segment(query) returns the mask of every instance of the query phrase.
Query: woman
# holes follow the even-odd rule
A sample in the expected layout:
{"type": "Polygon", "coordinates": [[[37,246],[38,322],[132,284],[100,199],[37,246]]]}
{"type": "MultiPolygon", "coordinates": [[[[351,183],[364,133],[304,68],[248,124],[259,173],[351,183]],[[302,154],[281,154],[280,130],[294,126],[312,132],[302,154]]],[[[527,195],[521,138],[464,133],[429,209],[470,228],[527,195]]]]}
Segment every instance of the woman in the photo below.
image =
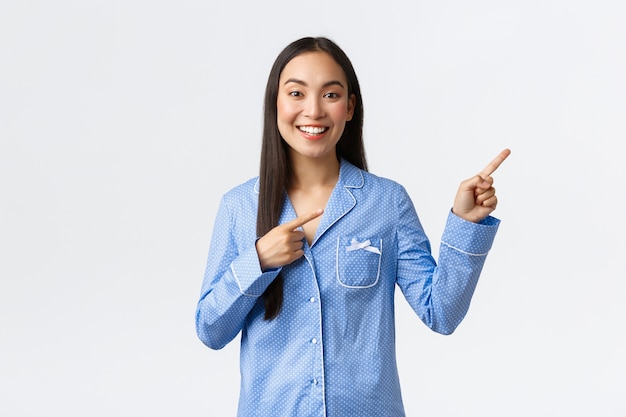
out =
{"type": "Polygon", "coordinates": [[[461,183],[445,227],[438,263],[432,258],[430,246],[408,194],[400,184],[368,173],[362,139],[363,111],[359,83],[349,59],[338,46],[326,38],[303,38],[287,46],[275,61],[267,83],[260,175],[224,194],[217,216],[196,317],[197,336],[210,348],[220,349],[241,333],[241,384],[239,416],[404,416],[395,356],[394,289],[397,284],[418,316],[430,329],[443,334],[451,334],[465,316],[484,261],[493,241],[499,221],[489,215],[498,205],[491,174],[510,153],[505,150],[479,174],[461,183]]]}

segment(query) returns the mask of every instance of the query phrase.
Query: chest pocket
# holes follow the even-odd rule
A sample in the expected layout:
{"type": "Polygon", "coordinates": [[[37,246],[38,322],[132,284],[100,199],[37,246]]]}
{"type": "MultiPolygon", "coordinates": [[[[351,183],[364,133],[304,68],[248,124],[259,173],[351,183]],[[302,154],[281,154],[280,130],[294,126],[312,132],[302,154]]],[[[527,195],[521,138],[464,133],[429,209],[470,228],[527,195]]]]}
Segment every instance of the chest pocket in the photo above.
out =
{"type": "Polygon", "coordinates": [[[337,242],[336,255],[336,272],[338,281],[342,286],[350,288],[367,288],[376,285],[379,279],[382,255],[382,239],[378,238],[367,238],[362,240],[358,238],[339,237],[337,242]]]}

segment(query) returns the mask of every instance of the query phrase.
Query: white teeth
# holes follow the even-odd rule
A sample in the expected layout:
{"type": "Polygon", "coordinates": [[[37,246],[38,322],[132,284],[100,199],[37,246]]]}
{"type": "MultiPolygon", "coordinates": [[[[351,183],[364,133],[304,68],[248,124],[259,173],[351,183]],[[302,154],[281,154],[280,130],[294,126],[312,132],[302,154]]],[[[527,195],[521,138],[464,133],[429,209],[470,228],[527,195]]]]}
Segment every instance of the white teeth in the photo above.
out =
{"type": "Polygon", "coordinates": [[[328,129],[325,127],[318,127],[304,126],[300,126],[299,129],[300,130],[308,134],[319,134],[324,132],[328,129]]]}

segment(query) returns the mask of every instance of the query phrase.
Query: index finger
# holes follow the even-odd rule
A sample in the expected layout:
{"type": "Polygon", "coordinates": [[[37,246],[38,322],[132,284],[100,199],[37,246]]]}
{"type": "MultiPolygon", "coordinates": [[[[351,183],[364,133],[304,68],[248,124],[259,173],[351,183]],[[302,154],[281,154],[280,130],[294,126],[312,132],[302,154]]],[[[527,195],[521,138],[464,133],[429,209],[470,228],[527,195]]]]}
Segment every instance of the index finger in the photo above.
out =
{"type": "Polygon", "coordinates": [[[295,219],[284,224],[287,227],[291,230],[293,230],[301,226],[318,217],[323,213],[323,209],[318,209],[314,211],[304,215],[300,216],[295,219]]]}
{"type": "Polygon", "coordinates": [[[501,164],[510,154],[512,152],[508,149],[504,149],[501,153],[484,168],[479,174],[483,178],[489,177],[501,164]]]}

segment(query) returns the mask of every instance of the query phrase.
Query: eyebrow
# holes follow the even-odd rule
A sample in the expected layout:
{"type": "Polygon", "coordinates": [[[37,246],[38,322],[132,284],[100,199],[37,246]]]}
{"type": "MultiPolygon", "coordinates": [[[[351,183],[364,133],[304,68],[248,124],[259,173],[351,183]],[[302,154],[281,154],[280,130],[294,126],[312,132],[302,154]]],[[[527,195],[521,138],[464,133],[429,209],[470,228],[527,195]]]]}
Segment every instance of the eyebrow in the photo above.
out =
{"type": "MultiPolygon", "coordinates": [[[[325,88],[334,85],[336,85],[340,87],[345,89],[344,85],[341,82],[337,80],[332,80],[323,84],[324,89],[325,88]]],[[[295,83],[306,87],[308,84],[304,81],[299,79],[293,78],[289,78],[291,79],[286,80],[284,84],[285,85],[289,83],[295,83]]]]}

